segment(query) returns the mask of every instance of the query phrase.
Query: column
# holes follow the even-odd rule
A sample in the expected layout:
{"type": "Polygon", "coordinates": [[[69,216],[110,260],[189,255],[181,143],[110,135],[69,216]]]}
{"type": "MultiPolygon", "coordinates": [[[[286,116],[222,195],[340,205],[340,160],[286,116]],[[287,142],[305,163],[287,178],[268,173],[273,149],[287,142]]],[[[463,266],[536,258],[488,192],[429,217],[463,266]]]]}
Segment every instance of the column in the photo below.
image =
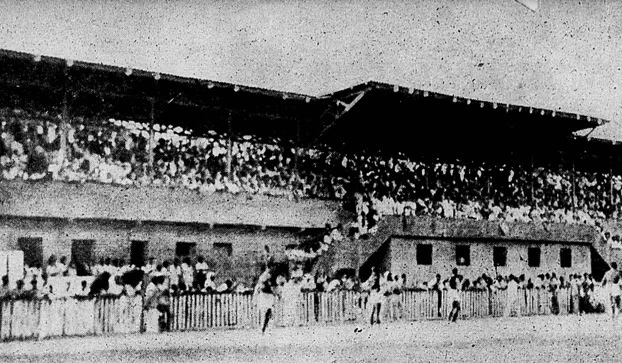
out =
{"type": "Polygon", "coordinates": [[[227,148],[226,173],[229,180],[231,180],[232,176],[232,141],[233,143],[232,134],[232,111],[228,111],[227,118],[228,129],[227,136],[227,148]]]}
{"type": "Polygon", "coordinates": [[[149,168],[149,172],[152,178],[154,175],[154,155],[153,151],[155,146],[154,123],[155,125],[155,98],[150,98],[150,121],[149,134],[148,155],[149,165],[148,163],[149,168]]]}

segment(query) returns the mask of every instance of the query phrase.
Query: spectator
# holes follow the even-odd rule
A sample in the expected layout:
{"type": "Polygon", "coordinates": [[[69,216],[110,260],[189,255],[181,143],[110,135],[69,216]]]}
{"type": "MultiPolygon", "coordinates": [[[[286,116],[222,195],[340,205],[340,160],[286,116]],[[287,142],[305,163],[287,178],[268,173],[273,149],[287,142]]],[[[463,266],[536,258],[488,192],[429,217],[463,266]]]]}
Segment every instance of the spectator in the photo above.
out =
{"type": "Polygon", "coordinates": [[[181,266],[181,268],[183,284],[185,288],[189,290],[193,288],[194,284],[194,270],[192,266],[191,261],[189,257],[185,257],[181,266]]]}
{"type": "Polygon", "coordinates": [[[159,332],[159,316],[158,305],[160,297],[161,291],[158,287],[161,277],[153,276],[150,282],[146,289],[143,308],[145,312],[144,313],[144,331],[148,333],[159,332]]]}

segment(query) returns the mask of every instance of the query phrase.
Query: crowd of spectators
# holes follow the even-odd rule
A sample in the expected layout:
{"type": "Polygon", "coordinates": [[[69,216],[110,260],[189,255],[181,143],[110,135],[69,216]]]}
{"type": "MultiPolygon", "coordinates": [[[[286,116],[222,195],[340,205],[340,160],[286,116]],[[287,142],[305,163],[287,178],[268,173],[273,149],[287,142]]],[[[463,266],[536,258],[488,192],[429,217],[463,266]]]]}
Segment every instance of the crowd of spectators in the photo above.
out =
{"type": "MultiPolygon", "coordinates": [[[[216,284],[216,274],[208,265],[202,256],[198,256],[194,261],[187,257],[182,259],[176,258],[159,262],[152,258],[142,266],[136,266],[121,259],[105,258],[91,265],[77,264],[63,256],[58,260],[53,254],[48,260],[45,268],[35,265],[31,266],[25,265],[23,278],[17,281],[17,288],[8,290],[8,276],[3,277],[4,282],[0,294],[4,297],[17,297],[23,295],[58,297],[77,296],[111,295],[116,296],[123,294],[131,296],[143,290],[153,277],[161,277],[164,285],[173,295],[187,293],[228,293],[233,292],[244,293],[252,291],[252,287],[248,287],[232,278],[222,279],[221,284],[216,284]],[[55,285],[55,278],[70,277],[75,279],[63,280],[74,282],[76,286],[55,285]]],[[[442,278],[439,273],[430,280],[417,280],[409,278],[404,274],[399,275],[388,272],[377,276],[375,270],[366,281],[361,281],[351,273],[339,273],[331,278],[321,273],[310,275],[301,263],[296,263],[291,271],[285,271],[275,276],[277,286],[289,280],[297,280],[301,291],[331,292],[337,290],[343,290],[369,292],[374,278],[379,277],[388,292],[402,290],[448,290],[451,277],[442,278]]],[[[590,274],[571,274],[567,278],[553,273],[537,275],[533,280],[522,275],[517,277],[500,275],[493,277],[483,274],[472,279],[464,279],[460,286],[460,290],[483,290],[494,291],[506,289],[509,281],[515,278],[519,288],[553,290],[578,286],[587,295],[598,284],[590,274]]],[[[274,266],[274,259],[267,253],[261,264],[274,266]]]]}
{"type": "MultiPolygon", "coordinates": [[[[414,160],[403,154],[391,155],[346,154],[325,149],[302,149],[275,139],[259,139],[248,135],[230,139],[214,132],[199,136],[179,127],[154,125],[152,138],[148,124],[130,121],[109,120],[98,122],[78,118],[62,124],[59,117],[21,110],[0,109],[0,167],[2,178],[30,180],[50,179],[73,182],[96,182],[127,185],[149,185],[187,188],[203,193],[219,192],[261,194],[299,198],[303,197],[354,200],[358,212],[365,215],[371,211],[379,215],[411,213],[416,215],[481,220],[598,224],[604,219],[622,219],[622,177],[557,168],[532,169],[521,165],[491,165],[455,160],[451,162],[414,160]]],[[[366,226],[365,216],[359,226],[366,226]]]]}
{"type": "MultiPolygon", "coordinates": [[[[399,290],[430,291],[448,290],[451,277],[442,278],[440,274],[435,275],[432,279],[412,280],[405,274],[393,274],[389,272],[378,275],[374,273],[366,280],[362,282],[351,274],[344,274],[330,278],[322,274],[313,275],[293,272],[291,277],[300,279],[301,291],[310,291],[329,292],[337,290],[341,290],[369,292],[375,278],[378,277],[386,293],[392,293],[399,290]]],[[[512,275],[491,277],[485,273],[472,279],[463,279],[459,289],[463,291],[473,290],[490,291],[497,291],[507,289],[509,281],[515,279],[520,289],[535,289],[551,291],[568,288],[580,286],[586,296],[590,291],[594,292],[594,287],[600,285],[589,273],[579,274],[572,274],[567,277],[558,276],[554,273],[540,274],[533,279],[527,278],[523,275],[517,276],[512,275]]]]}
{"type": "Polygon", "coordinates": [[[128,263],[122,259],[105,258],[91,265],[77,264],[69,260],[64,256],[59,259],[52,255],[43,269],[40,265],[29,266],[25,264],[23,278],[19,279],[14,288],[9,288],[8,276],[3,276],[3,283],[0,289],[0,298],[50,298],[108,296],[132,296],[142,293],[149,283],[155,278],[162,279],[162,286],[172,295],[192,293],[228,293],[233,292],[244,293],[252,290],[232,279],[218,279],[223,281],[217,284],[216,274],[207,264],[203,256],[198,256],[194,262],[188,256],[182,259],[176,258],[158,263],[152,258],[142,266],[138,266],[128,263]]]}

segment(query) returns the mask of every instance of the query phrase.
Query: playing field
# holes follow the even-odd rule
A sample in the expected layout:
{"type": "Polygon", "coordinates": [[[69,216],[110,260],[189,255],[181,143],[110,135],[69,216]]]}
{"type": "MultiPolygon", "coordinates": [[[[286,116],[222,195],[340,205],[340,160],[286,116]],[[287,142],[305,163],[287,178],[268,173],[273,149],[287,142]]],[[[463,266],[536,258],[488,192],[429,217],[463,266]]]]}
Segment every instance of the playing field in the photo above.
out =
{"type": "Polygon", "coordinates": [[[264,335],[257,331],[245,330],[220,330],[152,335],[138,335],[55,339],[42,341],[0,343],[0,362],[196,362],[200,361],[221,362],[408,362],[416,361],[435,362],[591,362],[622,362],[622,321],[610,322],[605,315],[582,316],[555,316],[461,321],[455,324],[439,321],[385,324],[371,328],[365,325],[359,333],[357,325],[325,326],[306,328],[277,328],[264,335]]]}

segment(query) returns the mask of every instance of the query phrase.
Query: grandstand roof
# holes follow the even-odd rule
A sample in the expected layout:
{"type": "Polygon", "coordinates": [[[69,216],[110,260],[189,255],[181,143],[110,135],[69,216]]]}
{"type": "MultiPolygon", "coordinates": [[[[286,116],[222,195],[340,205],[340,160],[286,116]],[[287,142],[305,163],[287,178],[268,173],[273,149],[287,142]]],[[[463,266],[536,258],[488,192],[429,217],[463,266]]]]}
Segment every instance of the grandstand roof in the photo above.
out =
{"type": "Polygon", "coordinates": [[[235,121],[235,131],[242,133],[264,133],[271,130],[284,133],[289,137],[296,134],[295,121],[308,113],[309,104],[318,98],[312,96],[200,79],[195,79],[126,68],[55,58],[5,50],[0,50],[0,90],[5,95],[4,104],[28,103],[32,106],[61,112],[65,90],[70,96],[70,114],[83,117],[98,116],[108,118],[119,118],[150,122],[151,102],[155,101],[156,120],[160,123],[177,125],[200,132],[204,129],[212,129],[227,133],[229,114],[235,121]]]}
{"type": "Polygon", "coordinates": [[[323,98],[328,98],[336,100],[340,100],[347,99],[362,92],[374,92],[373,96],[379,98],[383,96],[389,98],[393,97],[402,101],[410,95],[410,98],[422,98],[431,100],[444,101],[459,105],[463,104],[472,105],[476,108],[487,109],[499,109],[507,113],[519,113],[523,112],[530,115],[543,116],[538,121],[547,121],[551,123],[551,127],[563,129],[578,130],[599,126],[610,121],[584,115],[547,109],[538,108],[522,105],[512,105],[505,103],[501,103],[462,97],[455,95],[450,95],[408,87],[372,81],[371,81],[342,90],[321,96],[323,98]]]}
{"type": "Polygon", "coordinates": [[[359,148],[407,147],[413,151],[431,151],[435,149],[464,148],[459,152],[468,152],[480,145],[490,148],[517,148],[527,141],[565,137],[578,130],[597,127],[607,121],[576,114],[472,99],[376,82],[369,82],[319,97],[198,79],[10,51],[0,50],[0,98],[3,104],[22,106],[25,101],[31,106],[61,112],[65,94],[70,105],[70,115],[86,117],[93,116],[149,121],[153,102],[156,123],[178,125],[196,132],[214,130],[227,133],[230,127],[234,133],[273,136],[294,140],[298,137],[303,144],[323,143],[359,148]]]}
{"type": "Polygon", "coordinates": [[[579,130],[598,127],[608,121],[587,116],[525,106],[504,104],[449,95],[434,92],[370,81],[347,89],[323,96],[336,101],[342,107],[336,113],[340,120],[326,128],[322,137],[328,140],[332,138],[352,143],[353,148],[376,145],[385,148],[393,145],[400,148],[406,147],[414,151],[431,151],[435,149],[462,148],[461,153],[476,152],[481,146],[488,153],[492,150],[518,150],[527,146],[533,149],[542,146],[532,142],[546,140],[549,144],[558,139],[566,139],[579,130]]]}

